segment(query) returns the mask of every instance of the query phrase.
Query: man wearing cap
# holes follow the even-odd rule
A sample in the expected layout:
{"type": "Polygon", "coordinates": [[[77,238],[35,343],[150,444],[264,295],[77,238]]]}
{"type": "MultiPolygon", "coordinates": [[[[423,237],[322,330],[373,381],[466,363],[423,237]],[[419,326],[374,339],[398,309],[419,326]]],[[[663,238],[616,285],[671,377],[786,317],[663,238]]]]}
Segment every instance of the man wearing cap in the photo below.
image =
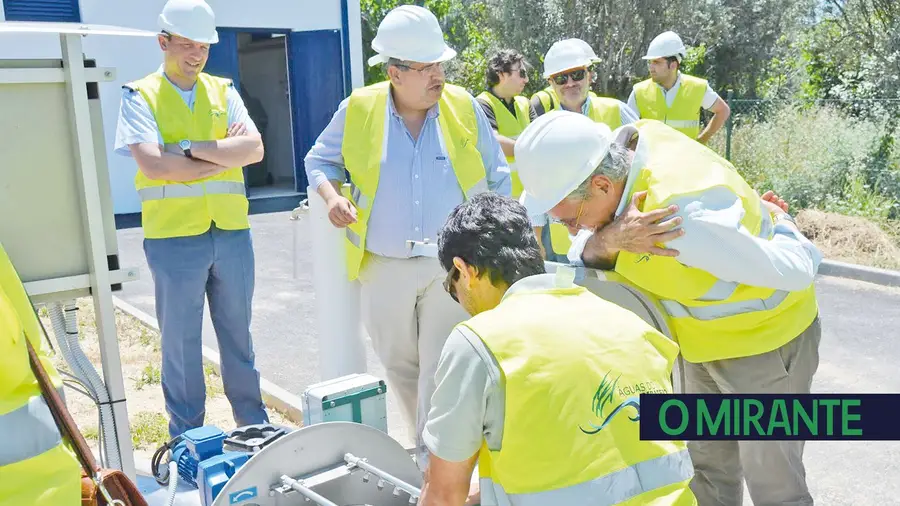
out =
{"type": "MultiPolygon", "coordinates": [[[[729,393],[808,394],[818,363],[820,328],[814,278],[823,255],[801,233],[789,215],[768,192],[762,199],[741,177],[727,160],[657,120],[643,120],[611,132],[607,127],[566,111],[538,117],[516,141],[517,162],[524,187],[523,201],[531,213],[547,212],[574,230],[581,228],[592,231],[585,242],[572,245],[586,266],[614,270],[635,285],[658,297],[669,316],[685,362],[685,393],[714,394],[729,393]]],[[[755,505],[813,505],[806,483],[801,441],[690,441],[689,446],[696,473],[691,485],[701,505],[741,504],[743,476],[755,505]]]]}
{"type": "Polygon", "coordinates": [[[643,119],[655,119],[661,121],[704,144],[722,127],[730,115],[730,107],[711,87],[706,80],[684,74],[680,71],[681,63],[686,54],[686,49],[680,37],[671,30],[659,35],[651,41],[647,53],[642,59],[648,60],[650,78],[634,85],[628,100],[628,106],[643,119]],[[713,117],[701,134],[700,130],[700,108],[713,112],[713,117]]]}
{"type": "MultiPolygon", "coordinates": [[[[594,75],[590,67],[599,60],[593,50],[587,42],[577,38],[560,40],[552,45],[545,56],[544,61],[543,77],[547,79],[552,90],[553,94],[537,93],[532,99],[532,104],[539,116],[550,110],[564,110],[581,113],[595,121],[606,124],[611,129],[637,121],[638,117],[625,103],[613,98],[596,96],[589,90],[594,75]]],[[[543,232],[549,221],[546,215],[533,216],[536,233],[545,244],[550,243],[547,249],[547,259],[566,263],[566,256],[572,243],[571,238],[563,225],[556,223],[550,223],[548,232],[543,232]]]]}
{"type": "Polygon", "coordinates": [[[639,398],[627,394],[632,385],[642,385],[643,392],[672,393],[671,373],[679,346],[634,314],[574,284],[575,270],[567,266],[547,275],[525,208],[513,199],[486,192],[459,206],[449,217],[438,241],[440,263],[448,271],[444,287],[473,317],[458,325],[447,339],[436,374],[436,388],[424,435],[431,455],[420,505],[462,505],[476,461],[480,478],[481,506],[531,504],[579,506],[610,504],[697,505],[688,485],[694,472],[684,441],[652,441],[640,439],[639,398]]]}
{"type": "Polygon", "coordinates": [[[201,335],[205,297],[208,301],[222,362],[222,379],[238,426],[269,421],[261,398],[259,374],[255,366],[250,329],[251,304],[254,286],[254,261],[242,167],[262,160],[263,143],[232,81],[203,73],[210,45],[218,41],[213,10],[202,0],[168,0],[159,17],[160,34],[157,39],[165,59],[157,71],[124,86],[116,137],[116,153],[134,157],[138,167],[134,182],[141,201],[145,252],[155,287],[155,305],[162,338],[162,386],[169,418],[169,432],[172,437],[204,424],[205,394],[201,335]]]}
{"type": "Polygon", "coordinates": [[[427,460],[420,437],[434,385],[434,373],[441,348],[452,328],[467,316],[441,288],[443,274],[437,260],[412,251],[407,241],[434,241],[448,214],[460,203],[478,193],[488,191],[510,194],[509,168],[481,106],[465,89],[446,83],[442,64],[457,55],[446,43],[436,17],[425,8],[405,4],[387,13],[371,45],[377,54],[368,60],[370,65],[383,64],[390,80],[355,90],[349,98],[344,100],[304,160],[308,179],[327,204],[332,225],[346,229],[345,254],[350,281],[360,280],[363,322],[408,424],[414,426],[421,467],[427,460]],[[348,172],[352,183],[345,189],[341,186],[348,172]]]}

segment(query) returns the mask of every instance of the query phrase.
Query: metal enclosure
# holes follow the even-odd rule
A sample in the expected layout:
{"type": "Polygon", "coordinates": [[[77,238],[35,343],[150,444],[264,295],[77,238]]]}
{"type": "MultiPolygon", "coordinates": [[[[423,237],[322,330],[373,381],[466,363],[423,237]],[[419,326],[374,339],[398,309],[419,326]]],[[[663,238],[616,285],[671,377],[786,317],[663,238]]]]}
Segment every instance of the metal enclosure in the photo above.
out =
{"type": "Polygon", "coordinates": [[[0,238],[34,303],[67,300],[88,296],[92,298],[103,369],[103,381],[112,406],[119,461],[125,474],[135,480],[135,470],[116,330],[112,292],[124,281],[137,278],[137,269],[120,269],[119,264],[99,94],[99,83],[114,80],[114,69],[96,67],[92,61],[85,61],[81,42],[83,36],[157,36],[153,32],[110,26],[73,23],[1,22],[0,33],[47,33],[59,37],[61,59],[0,61],[0,173],[0,238]]]}

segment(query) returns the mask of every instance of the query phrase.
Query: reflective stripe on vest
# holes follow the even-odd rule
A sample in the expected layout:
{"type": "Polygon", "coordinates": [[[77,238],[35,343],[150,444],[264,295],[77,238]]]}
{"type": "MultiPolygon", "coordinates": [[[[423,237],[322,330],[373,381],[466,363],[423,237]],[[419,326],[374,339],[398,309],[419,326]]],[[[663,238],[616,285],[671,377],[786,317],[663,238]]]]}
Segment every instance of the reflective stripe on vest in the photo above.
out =
{"type": "Polygon", "coordinates": [[[206,182],[177,184],[169,184],[162,186],[155,186],[138,189],[138,194],[142,201],[159,200],[173,198],[200,197],[205,195],[222,194],[228,194],[245,195],[245,187],[244,183],[233,181],[210,181],[206,182]]]}
{"type": "Polygon", "coordinates": [[[0,434],[5,434],[4,441],[0,448],[0,467],[12,464],[38,456],[54,448],[62,441],[61,436],[49,407],[41,395],[32,397],[24,406],[0,416],[0,434]]]}
{"type": "Polygon", "coordinates": [[[666,119],[665,123],[670,126],[677,129],[698,128],[700,124],[699,120],[680,120],[666,119]]]}
{"type": "MultiPolygon", "coordinates": [[[[249,202],[242,187],[244,183],[242,166],[229,168],[217,174],[185,184],[175,181],[149,179],[140,169],[136,172],[134,181],[142,206],[142,226],[146,237],[150,239],[195,236],[206,232],[213,221],[218,228],[229,230],[249,229],[249,202]],[[207,183],[205,192],[201,183],[207,183]]],[[[232,86],[230,80],[200,73],[195,84],[195,97],[192,110],[173,84],[161,72],[155,72],[126,86],[145,100],[156,121],[163,143],[174,144],[186,139],[194,141],[211,141],[225,139],[229,124],[228,111],[228,90],[232,86]]]]}
{"type": "MultiPolygon", "coordinates": [[[[357,221],[347,226],[345,249],[348,277],[350,281],[357,279],[365,250],[368,219],[375,202],[383,156],[387,142],[388,100],[390,83],[386,81],[354,90],[348,100],[341,152],[352,183],[349,188],[342,187],[342,194],[357,207],[357,221]]],[[[470,198],[476,194],[488,191],[487,175],[481,154],[477,147],[478,123],[474,107],[480,107],[469,93],[460,87],[446,84],[438,105],[439,111],[437,122],[441,147],[446,154],[465,198],[470,198]]]]}
{"type": "Polygon", "coordinates": [[[687,449],[644,461],[595,479],[572,486],[548,491],[525,494],[507,494],[501,485],[488,478],[481,478],[481,505],[485,506],[509,504],[513,506],[534,506],[580,504],[590,504],[594,506],[610,506],[624,502],[638,495],[691,479],[694,474],[692,461],[687,449]]]}
{"type": "MultiPolygon", "coordinates": [[[[747,313],[774,309],[786,299],[790,292],[779,290],[764,299],[754,299],[692,308],[673,300],[659,300],[672,317],[690,317],[700,320],[707,321],[747,313]]],[[[739,283],[726,281],[720,279],[703,295],[695,300],[706,302],[719,302],[724,301],[731,297],[740,285],[739,283]]],[[[773,224],[769,215],[762,203],[760,205],[763,218],[758,237],[765,239],[769,239],[773,228],[773,224]]]]}

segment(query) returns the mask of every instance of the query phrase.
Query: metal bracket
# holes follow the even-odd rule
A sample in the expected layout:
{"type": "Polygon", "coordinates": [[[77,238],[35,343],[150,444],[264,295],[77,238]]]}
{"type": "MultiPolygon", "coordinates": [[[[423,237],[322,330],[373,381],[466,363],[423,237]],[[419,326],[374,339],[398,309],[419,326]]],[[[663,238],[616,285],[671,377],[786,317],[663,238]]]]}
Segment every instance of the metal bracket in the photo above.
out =
{"type": "Polygon", "coordinates": [[[370,473],[380,478],[375,486],[380,490],[383,489],[386,483],[394,486],[393,495],[399,496],[401,490],[410,495],[409,504],[416,504],[421,494],[421,490],[402,480],[368,463],[367,459],[357,457],[350,453],[346,453],[344,458],[351,468],[357,467],[367,472],[363,477],[363,481],[368,482],[370,473]]]}

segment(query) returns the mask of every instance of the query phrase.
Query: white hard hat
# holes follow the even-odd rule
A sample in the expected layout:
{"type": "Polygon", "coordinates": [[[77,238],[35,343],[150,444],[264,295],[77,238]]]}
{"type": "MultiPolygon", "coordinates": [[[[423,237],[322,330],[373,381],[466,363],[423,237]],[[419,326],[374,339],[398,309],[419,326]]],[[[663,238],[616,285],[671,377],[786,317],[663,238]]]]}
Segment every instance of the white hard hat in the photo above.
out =
{"type": "Polygon", "coordinates": [[[186,38],[195,42],[213,44],[219,42],[214,14],[210,6],[204,0],[168,0],[159,16],[158,21],[159,28],[163,31],[186,38]]]}
{"type": "Polygon", "coordinates": [[[442,30],[435,15],[427,9],[414,5],[402,5],[390,11],[379,25],[376,36],[370,45],[378,54],[368,59],[369,66],[387,62],[390,58],[421,63],[433,63],[446,61],[455,57],[457,53],[445,43],[442,30]]]}
{"type": "Polygon", "coordinates": [[[546,53],[543,63],[544,67],[543,77],[547,78],[564,71],[571,69],[589,66],[598,60],[596,55],[588,43],[580,39],[573,38],[558,41],[553,44],[546,53]]]}
{"type": "Polygon", "coordinates": [[[642,58],[646,60],[676,56],[679,62],[683,59],[686,54],[686,49],[680,37],[674,31],[666,31],[654,38],[648,46],[647,54],[642,58]]]}
{"type": "Polygon", "coordinates": [[[613,140],[613,133],[606,124],[594,121],[582,114],[559,110],[554,110],[540,116],[525,129],[516,140],[514,150],[518,174],[524,189],[521,200],[530,215],[544,214],[562,201],[586,179],[590,176],[606,155],[613,140]]]}

